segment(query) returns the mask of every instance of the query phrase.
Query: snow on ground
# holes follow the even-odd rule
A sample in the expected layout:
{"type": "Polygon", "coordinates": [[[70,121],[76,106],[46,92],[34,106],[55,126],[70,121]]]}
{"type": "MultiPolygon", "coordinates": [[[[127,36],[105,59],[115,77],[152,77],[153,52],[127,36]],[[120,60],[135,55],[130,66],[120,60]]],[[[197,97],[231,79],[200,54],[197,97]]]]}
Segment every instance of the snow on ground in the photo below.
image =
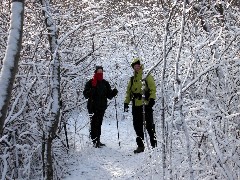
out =
{"type": "Polygon", "coordinates": [[[106,146],[101,148],[94,148],[89,138],[89,124],[82,129],[80,128],[84,126],[84,124],[81,119],[86,123],[88,122],[87,117],[79,117],[72,120],[72,124],[76,124],[78,126],[77,128],[81,129],[75,139],[75,151],[73,152],[74,156],[69,161],[69,176],[66,177],[65,180],[94,180],[98,179],[107,180],[118,179],[116,180],[137,179],[159,179],[159,173],[157,172],[152,173],[153,169],[152,167],[156,166],[156,162],[153,164],[153,159],[151,155],[157,156],[159,154],[157,147],[153,150],[147,150],[143,153],[138,154],[134,154],[133,151],[136,147],[135,137],[135,133],[132,125],[131,114],[128,114],[127,118],[123,120],[119,118],[118,130],[116,120],[112,120],[104,118],[102,129],[101,142],[106,144],[106,146]],[[118,138],[118,131],[119,133],[119,141],[118,138]]]}

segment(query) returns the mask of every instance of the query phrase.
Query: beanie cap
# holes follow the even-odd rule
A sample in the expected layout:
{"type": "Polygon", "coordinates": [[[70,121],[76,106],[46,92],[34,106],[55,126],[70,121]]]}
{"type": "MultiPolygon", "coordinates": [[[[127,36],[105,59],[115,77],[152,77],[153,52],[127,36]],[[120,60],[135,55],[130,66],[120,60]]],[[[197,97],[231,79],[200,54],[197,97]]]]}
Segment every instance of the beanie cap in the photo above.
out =
{"type": "Polygon", "coordinates": [[[140,58],[133,58],[131,65],[133,69],[134,67],[134,65],[138,64],[138,65],[142,64],[140,62],[140,58]]]}
{"type": "Polygon", "coordinates": [[[96,66],[94,73],[96,73],[98,69],[102,69],[103,71],[103,67],[101,66],[96,66]]]}

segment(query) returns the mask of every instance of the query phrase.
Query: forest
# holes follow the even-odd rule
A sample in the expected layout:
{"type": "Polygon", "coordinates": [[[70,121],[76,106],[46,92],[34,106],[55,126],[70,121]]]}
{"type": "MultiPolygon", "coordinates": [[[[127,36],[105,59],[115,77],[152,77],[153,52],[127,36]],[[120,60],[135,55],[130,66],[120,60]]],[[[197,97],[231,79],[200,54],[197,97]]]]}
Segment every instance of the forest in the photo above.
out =
{"type": "MultiPolygon", "coordinates": [[[[83,95],[83,90],[87,79],[91,79],[96,65],[103,65],[105,73],[104,78],[108,79],[112,87],[118,87],[118,100],[115,104],[119,114],[123,113],[123,104],[127,82],[132,75],[131,62],[133,57],[140,57],[143,63],[145,75],[150,74],[154,77],[157,87],[157,96],[154,113],[156,129],[158,136],[158,154],[152,157],[156,162],[161,159],[154,172],[161,171],[158,179],[217,179],[240,180],[240,20],[240,0],[79,0],[0,0],[0,7],[0,176],[1,180],[20,179],[63,179],[68,171],[67,161],[74,150],[74,141],[73,134],[69,132],[69,120],[76,114],[80,114],[86,110],[86,100],[83,95]]],[[[114,101],[110,101],[109,108],[114,108],[106,113],[106,117],[115,118],[114,101]]]]}

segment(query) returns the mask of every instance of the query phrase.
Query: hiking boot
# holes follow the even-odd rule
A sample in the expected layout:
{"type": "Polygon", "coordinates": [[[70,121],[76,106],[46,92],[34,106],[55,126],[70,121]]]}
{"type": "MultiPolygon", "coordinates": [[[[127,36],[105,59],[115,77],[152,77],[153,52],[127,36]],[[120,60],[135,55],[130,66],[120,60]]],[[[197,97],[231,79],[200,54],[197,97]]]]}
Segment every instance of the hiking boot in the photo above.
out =
{"type": "Polygon", "coordinates": [[[134,150],[134,154],[144,152],[144,147],[138,147],[136,148],[138,149],[134,150]]]}
{"type": "Polygon", "coordinates": [[[107,146],[105,144],[100,142],[100,144],[98,145],[103,146],[107,146]]]}
{"type": "Polygon", "coordinates": [[[157,146],[157,142],[158,141],[155,140],[151,141],[151,144],[152,148],[158,147],[157,146]]]}
{"type": "Polygon", "coordinates": [[[100,146],[100,142],[94,142],[93,147],[98,148],[102,147],[100,146]]]}

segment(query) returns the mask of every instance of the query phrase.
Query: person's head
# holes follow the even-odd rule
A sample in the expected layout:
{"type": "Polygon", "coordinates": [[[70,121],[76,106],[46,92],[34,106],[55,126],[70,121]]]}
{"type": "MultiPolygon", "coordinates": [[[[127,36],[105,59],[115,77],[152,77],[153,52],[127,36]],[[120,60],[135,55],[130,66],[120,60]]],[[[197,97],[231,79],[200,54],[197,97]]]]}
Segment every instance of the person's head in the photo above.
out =
{"type": "Polygon", "coordinates": [[[95,71],[94,71],[96,79],[99,81],[103,80],[103,67],[101,66],[96,66],[95,71]]]}
{"type": "Polygon", "coordinates": [[[140,58],[133,58],[131,65],[134,70],[134,71],[138,72],[141,68],[140,58]]]}
{"type": "Polygon", "coordinates": [[[101,66],[96,66],[94,73],[103,73],[103,67],[101,66]]]}

